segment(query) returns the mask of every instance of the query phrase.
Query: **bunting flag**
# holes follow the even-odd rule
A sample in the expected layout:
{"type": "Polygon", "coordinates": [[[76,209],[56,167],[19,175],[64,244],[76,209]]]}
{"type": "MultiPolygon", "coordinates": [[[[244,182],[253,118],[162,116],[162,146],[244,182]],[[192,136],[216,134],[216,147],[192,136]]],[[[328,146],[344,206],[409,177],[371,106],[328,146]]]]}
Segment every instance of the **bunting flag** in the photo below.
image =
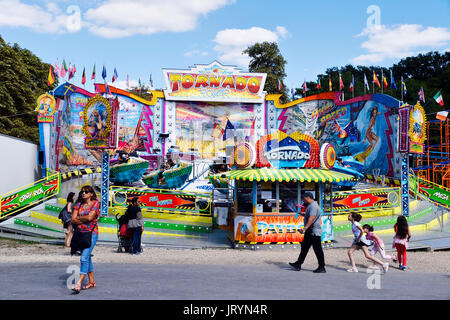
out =
{"type": "Polygon", "coordinates": [[[374,70],[373,75],[373,83],[377,85],[379,87],[381,87],[380,83],[376,74],[374,70]]]}
{"type": "Polygon", "coordinates": [[[105,84],[105,88],[106,94],[111,95],[110,87],[108,85],[106,81],[105,84]]]}
{"type": "Polygon", "coordinates": [[[425,103],[425,98],[424,94],[423,87],[421,87],[418,94],[419,95],[419,99],[425,103]]]}
{"type": "Polygon", "coordinates": [[[140,77],[138,83],[138,89],[137,87],[136,91],[139,92],[141,91],[141,87],[142,85],[140,79],[140,77]]]}
{"type": "Polygon", "coordinates": [[[57,60],[54,67],[54,72],[58,78],[60,75],[60,71],[58,58],[57,60]]]}
{"type": "Polygon", "coordinates": [[[91,80],[95,80],[96,76],[95,64],[94,63],[93,72],[92,70],[91,80]]]}
{"type": "Polygon", "coordinates": [[[368,91],[370,90],[368,81],[366,76],[364,73],[364,84],[368,91]]]}
{"type": "Polygon", "coordinates": [[[442,91],[438,91],[436,95],[433,97],[437,103],[441,105],[442,106],[444,106],[444,103],[443,98],[441,92],[442,91]]]}
{"type": "Polygon", "coordinates": [[[404,94],[406,95],[407,91],[406,83],[405,82],[403,78],[403,75],[401,78],[401,82],[403,93],[404,94]]]}
{"type": "Polygon", "coordinates": [[[250,132],[250,136],[253,137],[255,133],[255,129],[256,117],[254,117],[251,128],[250,132]]]}
{"type": "Polygon", "coordinates": [[[235,129],[231,122],[230,122],[228,118],[226,125],[224,133],[222,139],[223,137],[223,141],[225,141],[230,138],[234,137],[234,129],[235,129]]]}
{"type": "Polygon", "coordinates": [[[114,68],[114,74],[113,72],[112,82],[114,83],[115,80],[117,80],[118,76],[116,68],[114,68]]]}
{"type": "Polygon", "coordinates": [[[211,136],[215,138],[220,138],[224,134],[224,130],[221,126],[216,123],[214,123],[214,125],[211,136]]]}
{"type": "Polygon", "coordinates": [[[316,89],[319,90],[321,89],[320,79],[318,79],[317,82],[316,89]]]}
{"type": "Polygon", "coordinates": [[[446,121],[446,120],[448,116],[448,111],[441,111],[436,114],[436,119],[437,119],[441,121],[446,121]]]}
{"type": "Polygon", "coordinates": [[[105,81],[106,80],[107,74],[105,64],[103,67],[102,73],[102,77],[105,81]]]}
{"type": "Polygon", "coordinates": [[[391,88],[397,90],[397,88],[393,75],[392,70],[390,70],[391,82],[391,88]]]}
{"type": "Polygon", "coordinates": [[[278,91],[281,91],[282,89],[282,85],[280,80],[278,78],[278,91]]]}
{"type": "Polygon", "coordinates": [[[341,91],[344,89],[344,86],[341,74],[339,72],[339,87],[341,91]]]}
{"type": "Polygon", "coordinates": [[[350,85],[350,92],[352,92],[353,94],[354,88],[354,77],[352,73],[352,79],[350,85]]]}
{"type": "Polygon", "coordinates": [[[85,68],[83,68],[82,81],[80,82],[84,85],[86,83],[86,79],[85,68]]]}
{"type": "Polygon", "coordinates": [[[383,80],[382,78],[383,82],[383,87],[385,90],[388,86],[387,80],[385,76],[384,75],[383,73],[382,76],[383,80]]]}
{"type": "Polygon", "coordinates": [[[55,81],[51,65],[49,68],[48,80],[47,85],[48,83],[48,86],[52,85],[55,81]]]}
{"type": "Polygon", "coordinates": [[[74,77],[74,76],[76,72],[76,68],[75,63],[73,66],[72,64],[69,68],[69,78],[68,78],[69,80],[74,77]]]}
{"type": "Polygon", "coordinates": [[[330,76],[329,78],[329,89],[330,93],[332,90],[332,81],[330,76]]]}
{"type": "Polygon", "coordinates": [[[63,58],[63,62],[61,66],[60,72],[60,76],[63,78],[64,78],[68,70],[67,67],[65,60],[63,58]]]}
{"type": "Polygon", "coordinates": [[[306,82],[305,80],[302,86],[303,88],[303,96],[306,96],[306,92],[308,89],[306,83],[306,82]]]}

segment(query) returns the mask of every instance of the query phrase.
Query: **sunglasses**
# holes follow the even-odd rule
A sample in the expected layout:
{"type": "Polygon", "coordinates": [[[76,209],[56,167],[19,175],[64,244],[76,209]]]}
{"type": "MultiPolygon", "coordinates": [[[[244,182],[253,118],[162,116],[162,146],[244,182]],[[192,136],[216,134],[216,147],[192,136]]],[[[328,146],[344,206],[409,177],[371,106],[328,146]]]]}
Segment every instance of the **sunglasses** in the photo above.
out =
{"type": "Polygon", "coordinates": [[[90,191],[82,190],[81,193],[87,194],[88,193],[92,193],[90,191]]]}

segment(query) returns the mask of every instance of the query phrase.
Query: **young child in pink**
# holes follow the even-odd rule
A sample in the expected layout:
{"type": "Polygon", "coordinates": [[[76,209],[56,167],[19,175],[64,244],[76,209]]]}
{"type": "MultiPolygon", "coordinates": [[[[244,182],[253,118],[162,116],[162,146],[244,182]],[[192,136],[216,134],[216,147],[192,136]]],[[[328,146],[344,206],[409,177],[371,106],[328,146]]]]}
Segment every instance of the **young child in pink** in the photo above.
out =
{"type": "MultiPolygon", "coordinates": [[[[379,253],[383,259],[390,260],[396,260],[395,257],[386,254],[383,240],[373,232],[374,230],[373,226],[368,225],[370,224],[366,224],[364,225],[363,226],[363,230],[366,235],[366,239],[369,240],[373,242],[373,247],[370,252],[370,253],[372,257],[379,253]]],[[[374,269],[378,269],[378,266],[375,264],[372,265],[374,266],[368,267],[374,269]]]]}

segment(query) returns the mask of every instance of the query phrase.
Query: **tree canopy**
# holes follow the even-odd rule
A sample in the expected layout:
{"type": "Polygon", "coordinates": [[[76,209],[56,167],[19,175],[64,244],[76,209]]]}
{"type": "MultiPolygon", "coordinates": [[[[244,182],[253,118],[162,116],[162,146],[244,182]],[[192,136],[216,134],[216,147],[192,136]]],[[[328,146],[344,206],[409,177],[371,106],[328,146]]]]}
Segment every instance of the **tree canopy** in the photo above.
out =
{"type": "MultiPolygon", "coordinates": [[[[316,82],[307,82],[308,89],[307,95],[317,94],[317,93],[329,91],[329,78],[331,78],[333,91],[339,91],[339,74],[341,74],[344,84],[344,95],[345,99],[351,98],[350,84],[353,74],[354,80],[354,96],[359,96],[364,94],[373,92],[373,72],[375,72],[381,85],[383,85],[381,76],[382,70],[389,86],[382,92],[401,100],[401,77],[403,77],[408,91],[403,95],[403,101],[413,105],[418,101],[418,93],[421,87],[424,89],[426,104],[423,103],[426,113],[433,113],[443,110],[442,106],[434,101],[433,97],[440,89],[443,96],[444,101],[447,105],[450,98],[450,84],[448,80],[450,77],[450,51],[442,54],[438,52],[431,52],[424,54],[420,54],[416,56],[404,58],[390,68],[375,66],[359,66],[347,65],[341,68],[335,67],[326,69],[325,74],[319,74],[318,78],[321,84],[321,90],[316,89],[316,82]],[[391,82],[390,73],[391,69],[396,84],[397,90],[391,88],[391,82]],[[366,75],[369,85],[369,92],[364,85],[364,75],[366,75]]],[[[375,86],[374,93],[381,93],[381,88],[375,86]]],[[[296,88],[296,94],[301,94],[303,88],[296,88]]]]}
{"type": "Polygon", "coordinates": [[[282,81],[286,77],[285,66],[287,62],[282,55],[276,42],[264,42],[262,43],[257,43],[249,47],[243,51],[244,54],[248,54],[251,59],[249,66],[249,72],[263,73],[267,73],[267,77],[264,89],[268,94],[282,94],[281,101],[285,103],[288,99],[287,88],[282,81]],[[278,87],[278,81],[280,81],[282,86],[281,92],[278,87]]]}
{"type": "Polygon", "coordinates": [[[21,48],[18,44],[10,45],[6,43],[0,35],[0,133],[39,143],[39,134],[35,111],[37,98],[42,94],[55,88],[57,84],[56,81],[50,88],[47,84],[48,74],[50,65],[43,62],[29,50],[21,48]]]}

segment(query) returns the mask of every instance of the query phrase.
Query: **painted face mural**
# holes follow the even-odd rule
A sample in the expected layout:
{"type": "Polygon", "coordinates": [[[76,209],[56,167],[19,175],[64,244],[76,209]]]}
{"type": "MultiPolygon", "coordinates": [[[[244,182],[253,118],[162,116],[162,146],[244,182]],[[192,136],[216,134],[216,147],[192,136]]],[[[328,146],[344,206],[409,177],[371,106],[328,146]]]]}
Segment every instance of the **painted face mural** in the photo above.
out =
{"type": "Polygon", "coordinates": [[[311,100],[283,109],[278,109],[278,129],[289,134],[295,131],[300,131],[308,134],[318,140],[320,144],[331,143],[335,148],[338,157],[345,156],[352,156],[363,164],[367,173],[375,169],[380,169],[380,174],[394,176],[394,151],[395,139],[393,130],[395,123],[395,116],[391,112],[391,108],[398,108],[398,101],[388,96],[375,94],[366,96],[364,100],[360,97],[346,102],[330,100],[311,100]]]}

